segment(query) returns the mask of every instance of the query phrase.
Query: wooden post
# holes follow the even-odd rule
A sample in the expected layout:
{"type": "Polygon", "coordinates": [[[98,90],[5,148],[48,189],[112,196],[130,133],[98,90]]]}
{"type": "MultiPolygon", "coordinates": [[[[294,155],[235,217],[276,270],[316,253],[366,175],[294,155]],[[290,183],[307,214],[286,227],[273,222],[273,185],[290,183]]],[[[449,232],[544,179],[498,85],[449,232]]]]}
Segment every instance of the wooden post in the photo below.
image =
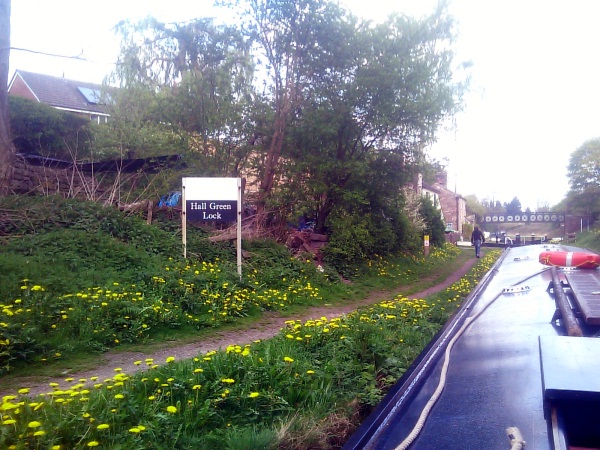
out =
{"type": "Polygon", "coordinates": [[[153,216],[153,202],[152,200],[148,200],[147,211],[147,224],[150,225],[152,224],[153,216]]]}

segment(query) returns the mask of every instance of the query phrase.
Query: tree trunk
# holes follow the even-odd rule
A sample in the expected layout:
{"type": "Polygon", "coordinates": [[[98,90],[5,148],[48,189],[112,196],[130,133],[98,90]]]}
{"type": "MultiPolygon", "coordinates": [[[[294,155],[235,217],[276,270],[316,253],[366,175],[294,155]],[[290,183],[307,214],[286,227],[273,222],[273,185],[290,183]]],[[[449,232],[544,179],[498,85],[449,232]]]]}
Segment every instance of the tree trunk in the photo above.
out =
{"type": "Polygon", "coordinates": [[[10,48],[10,24],[11,0],[0,0],[0,195],[5,195],[10,192],[10,187],[14,165],[14,159],[16,151],[11,137],[8,104],[8,91],[7,93],[10,48]]]}

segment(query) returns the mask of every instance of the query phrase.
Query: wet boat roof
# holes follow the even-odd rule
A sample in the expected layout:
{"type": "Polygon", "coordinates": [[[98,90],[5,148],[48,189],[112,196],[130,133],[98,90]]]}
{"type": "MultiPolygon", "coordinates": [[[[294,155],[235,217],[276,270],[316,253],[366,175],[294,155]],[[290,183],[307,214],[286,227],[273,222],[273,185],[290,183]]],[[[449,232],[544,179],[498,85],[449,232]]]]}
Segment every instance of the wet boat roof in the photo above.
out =
{"type": "MultiPolygon", "coordinates": [[[[409,449],[510,449],[506,429],[517,426],[527,443],[526,448],[541,450],[554,448],[550,420],[542,370],[540,344],[549,362],[553,358],[556,365],[551,369],[548,361],[547,370],[553,373],[560,370],[560,359],[569,360],[570,354],[551,351],[568,343],[555,344],[557,337],[564,337],[566,331],[554,321],[557,308],[554,298],[549,292],[552,281],[551,269],[538,261],[538,255],[549,246],[534,245],[507,249],[500,259],[466,300],[463,306],[351,438],[343,449],[396,449],[413,430],[421,414],[438,386],[445,364],[444,354],[449,344],[451,348],[446,365],[446,381],[442,392],[409,449]],[[452,342],[463,326],[465,331],[452,342]]],[[[586,370],[582,376],[584,392],[586,374],[597,379],[598,367],[591,372],[586,370]]],[[[565,273],[573,274],[577,272],[560,269],[557,274],[566,285],[565,273]]],[[[599,275],[597,270],[581,271],[575,277],[585,278],[585,273],[599,275]]],[[[566,338],[573,339],[594,340],[593,347],[599,349],[600,341],[593,338],[566,338]]],[[[556,250],[575,251],[579,249],[551,246],[556,250]]],[[[569,385],[562,394],[568,395],[569,385]]]]}

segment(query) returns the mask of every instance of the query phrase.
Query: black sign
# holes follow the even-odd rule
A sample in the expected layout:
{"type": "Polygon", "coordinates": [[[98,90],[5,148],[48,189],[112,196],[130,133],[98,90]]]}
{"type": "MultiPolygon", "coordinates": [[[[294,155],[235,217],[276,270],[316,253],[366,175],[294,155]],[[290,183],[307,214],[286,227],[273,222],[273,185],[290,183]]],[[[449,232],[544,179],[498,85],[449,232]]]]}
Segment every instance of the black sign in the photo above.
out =
{"type": "Polygon", "coordinates": [[[538,213],[534,212],[528,213],[506,214],[488,214],[483,217],[483,223],[511,223],[515,222],[522,223],[538,223],[542,222],[559,223],[564,222],[565,218],[565,214],[561,212],[560,213],[554,212],[542,212],[538,213]]]}
{"type": "Polygon", "coordinates": [[[237,221],[237,201],[219,200],[212,201],[210,200],[186,200],[186,210],[187,220],[192,221],[228,222],[237,221]]]}

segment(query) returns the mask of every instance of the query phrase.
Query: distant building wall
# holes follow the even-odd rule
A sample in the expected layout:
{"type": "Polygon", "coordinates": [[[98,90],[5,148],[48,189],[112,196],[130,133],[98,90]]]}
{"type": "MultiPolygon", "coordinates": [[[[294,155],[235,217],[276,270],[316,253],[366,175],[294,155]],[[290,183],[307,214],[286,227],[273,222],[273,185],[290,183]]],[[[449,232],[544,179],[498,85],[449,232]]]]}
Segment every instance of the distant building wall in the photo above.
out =
{"type": "Polygon", "coordinates": [[[25,98],[31,100],[35,101],[39,101],[35,96],[30,89],[20,77],[16,77],[14,81],[10,88],[9,94],[12,95],[25,98]]]}

